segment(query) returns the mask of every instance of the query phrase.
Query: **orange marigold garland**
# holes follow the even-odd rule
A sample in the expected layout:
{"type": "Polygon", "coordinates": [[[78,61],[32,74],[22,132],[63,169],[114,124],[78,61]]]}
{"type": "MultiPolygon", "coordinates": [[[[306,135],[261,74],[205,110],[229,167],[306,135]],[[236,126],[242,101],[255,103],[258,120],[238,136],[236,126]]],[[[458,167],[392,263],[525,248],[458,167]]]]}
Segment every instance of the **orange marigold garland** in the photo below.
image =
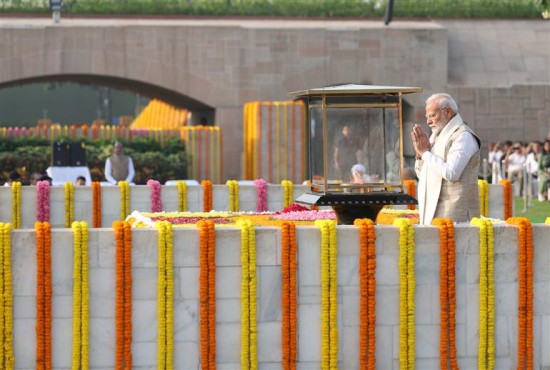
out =
{"type": "Polygon", "coordinates": [[[500,183],[503,187],[504,191],[504,219],[506,220],[511,217],[512,217],[512,188],[511,181],[509,180],[499,180],[499,185],[500,183]]]}
{"type": "Polygon", "coordinates": [[[439,227],[440,241],[440,324],[441,328],[440,341],[440,368],[443,369],[449,368],[454,369],[458,369],[456,354],[456,287],[455,264],[456,258],[454,232],[454,226],[452,220],[447,218],[437,218],[431,223],[439,227]]]}
{"type": "Polygon", "coordinates": [[[374,222],[369,219],[356,219],[354,225],[359,227],[360,247],[359,277],[360,281],[360,348],[359,352],[360,356],[360,369],[374,370],[376,365],[376,331],[375,327],[376,321],[376,249],[375,242],[376,238],[375,233],[374,222]]]}
{"type": "MultiPolygon", "coordinates": [[[[414,198],[416,198],[416,184],[415,180],[404,180],[403,183],[406,189],[406,193],[414,198]]],[[[414,204],[408,204],[406,208],[412,210],[416,209],[416,205],[414,204]]]]}
{"type": "Polygon", "coordinates": [[[95,181],[92,182],[93,204],[92,210],[93,214],[93,218],[92,222],[94,228],[100,228],[102,225],[102,219],[101,212],[102,214],[101,203],[102,203],[101,196],[101,187],[99,182],[95,181]]]}
{"type": "Polygon", "coordinates": [[[518,227],[518,312],[518,362],[517,369],[533,369],[533,317],[534,313],[533,308],[533,256],[532,223],[526,218],[518,217],[508,218],[507,223],[514,225],[518,227]]]}
{"type": "Polygon", "coordinates": [[[212,197],[212,184],[210,180],[202,180],[201,184],[203,188],[203,211],[205,212],[209,212],[211,211],[213,206],[212,197]]]}
{"type": "Polygon", "coordinates": [[[132,333],[132,293],[132,267],[131,254],[132,240],[131,227],[129,222],[115,221],[112,226],[115,230],[116,252],[116,312],[115,316],[116,322],[116,347],[115,349],[116,369],[132,369],[132,355],[131,351],[132,333]]]}
{"type": "Polygon", "coordinates": [[[216,282],[215,250],[216,246],[215,233],[215,225],[213,221],[199,221],[197,224],[200,236],[200,333],[201,367],[202,370],[216,369],[216,290],[215,286],[216,282]]]}
{"type": "Polygon", "coordinates": [[[296,365],[297,344],[296,331],[296,310],[297,306],[296,293],[296,272],[297,260],[296,225],[289,222],[284,222],[281,227],[282,239],[282,259],[281,263],[282,271],[282,295],[281,299],[282,317],[282,366],[283,370],[296,370],[296,365]]]}
{"type": "Polygon", "coordinates": [[[51,225],[47,222],[35,222],[36,240],[37,266],[36,314],[36,369],[42,369],[46,370],[52,368],[51,345],[52,300],[51,261],[51,225]]]}

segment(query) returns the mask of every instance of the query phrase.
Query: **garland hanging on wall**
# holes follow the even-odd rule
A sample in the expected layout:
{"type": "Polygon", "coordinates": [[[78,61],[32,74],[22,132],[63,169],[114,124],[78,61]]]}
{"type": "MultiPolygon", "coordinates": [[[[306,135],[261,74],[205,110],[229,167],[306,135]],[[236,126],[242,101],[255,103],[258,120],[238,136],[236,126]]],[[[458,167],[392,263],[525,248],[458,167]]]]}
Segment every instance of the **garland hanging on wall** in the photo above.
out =
{"type": "Polygon", "coordinates": [[[534,313],[533,306],[533,255],[532,224],[527,218],[519,217],[512,217],[507,220],[507,223],[514,225],[518,228],[518,328],[518,362],[517,369],[533,369],[533,354],[534,350],[533,343],[533,317],[534,313]]]}
{"type": "Polygon", "coordinates": [[[13,182],[11,187],[12,191],[12,224],[14,229],[18,229],[21,228],[21,182],[13,182]]]}
{"type": "Polygon", "coordinates": [[[487,181],[479,179],[478,182],[479,193],[480,203],[480,215],[486,217],[488,217],[489,211],[489,185],[487,181]]]}
{"type": "Polygon", "coordinates": [[[268,210],[267,197],[268,197],[267,186],[267,182],[263,179],[257,179],[253,181],[256,188],[256,211],[259,212],[264,212],[268,210]]]}
{"type": "Polygon", "coordinates": [[[297,280],[296,282],[297,261],[296,225],[289,222],[284,222],[281,227],[282,243],[281,259],[282,279],[281,303],[282,315],[282,366],[283,370],[296,370],[297,348],[297,280]]]}
{"type": "Polygon", "coordinates": [[[52,314],[52,286],[51,263],[51,225],[47,222],[35,222],[36,242],[36,257],[37,261],[36,282],[37,285],[36,290],[36,369],[41,370],[47,370],[52,368],[51,336],[52,314]]]}
{"type": "Polygon", "coordinates": [[[88,250],[88,227],[86,222],[75,221],[72,225],[74,235],[73,240],[74,259],[73,264],[73,335],[72,358],[72,369],[87,369],[89,366],[89,273],[88,250]]]}
{"type": "Polygon", "coordinates": [[[504,206],[504,219],[506,220],[511,217],[512,217],[512,199],[513,201],[512,192],[512,188],[511,181],[509,180],[499,180],[499,184],[503,186],[503,192],[504,200],[503,198],[504,206]]]}
{"type": "Polygon", "coordinates": [[[129,183],[126,181],[119,181],[118,184],[120,191],[120,220],[125,220],[128,215],[129,215],[130,211],[130,196],[129,183]]]}
{"type": "Polygon", "coordinates": [[[94,228],[100,228],[102,225],[102,206],[101,187],[99,182],[95,181],[92,184],[92,194],[93,198],[92,202],[93,202],[92,208],[93,216],[92,224],[94,228]]]}
{"type": "Polygon", "coordinates": [[[256,258],[256,252],[255,229],[250,220],[243,219],[238,221],[237,225],[241,228],[241,262],[242,266],[241,287],[241,370],[256,370],[258,367],[257,354],[257,309],[256,305],[257,293],[256,258]]]}
{"type": "Polygon", "coordinates": [[[71,227],[72,223],[74,219],[74,184],[71,182],[64,182],[64,197],[65,223],[65,227],[67,228],[71,227]]]}
{"type": "Polygon", "coordinates": [[[161,198],[161,186],[158,180],[149,179],[147,182],[147,186],[148,186],[150,190],[151,208],[151,212],[155,213],[156,212],[162,212],[163,208],[161,198]]]}
{"type": "Polygon", "coordinates": [[[209,212],[211,211],[213,206],[212,193],[212,184],[210,180],[203,180],[202,179],[201,184],[203,188],[203,211],[205,212],[209,212]]]}
{"type": "Polygon", "coordinates": [[[229,211],[234,212],[238,212],[239,210],[239,186],[237,181],[235,180],[227,180],[226,185],[228,189],[229,197],[229,211]]]}
{"type": "Polygon", "coordinates": [[[116,369],[132,369],[132,353],[131,349],[132,339],[132,255],[131,251],[132,247],[132,233],[130,223],[125,221],[114,221],[113,226],[115,232],[116,254],[116,310],[115,314],[116,326],[116,334],[115,363],[116,369]]]}
{"type": "Polygon", "coordinates": [[[454,230],[454,226],[452,220],[448,218],[437,218],[432,221],[432,224],[439,227],[440,245],[440,369],[458,369],[456,354],[456,281],[455,266],[456,258],[454,230]]]}
{"type": "Polygon", "coordinates": [[[337,311],[338,307],[337,302],[337,246],[336,223],[332,220],[316,220],[315,225],[321,230],[321,369],[338,369],[338,334],[337,311]]]}
{"type": "Polygon", "coordinates": [[[11,262],[11,235],[12,225],[9,223],[0,223],[0,314],[0,368],[5,369],[13,369],[15,361],[13,342],[13,296],[12,285],[11,262]]]}
{"type": "Polygon", "coordinates": [[[478,358],[478,370],[493,370],[495,363],[495,309],[494,264],[494,240],[493,225],[490,220],[482,218],[473,218],[469,224],[479,227],[480,268],[479,285],[479,335],[478,358]]]}
{"type": "Polygon", "coordinates": [[[359,228],[360,254],[359,267],[360,293],[360,327],[359,342],[360,346],[359,351],[361,369],[374,370],[376,366],[376,265],[376,250],[375,239],[376,241],[374,222],[369,219],[357,219],[353,224],[359,228]]]}
{"type": "Polygon", "coordinates": [[[400,287],[400,346],[399,357],[400,369],[405,370],[411,370],[415,368],[415,273],[415,256],[414,227],[409,219],[394,219],[394,226],[399,226],[399,248],[400,252],[399,259],[400,287]]]}
{"type": "Polygon", "coordinates": [[[186,212],[187,210],[187,183],[184,181],[178,181],[176,182],[178,194],[178,212],[186,212]]]}
{"type": "Polygon", "coordinates": [[[50,186],[48,181],[38,181],[36,186],[37,192],[37,220],[42,222],[50,220],[50,186]]]}
{"type": "Polygon", "coordinates": [[[161,221],[155,223],[158,233],[158,281],[157,285],[158,307],[158,327],[157,350],[157,369],[173,369],[174,343],[174,280],[173,257],[173,234],[172,225],[167,221],[161,221]]]}
{"type": "Polygon", "coordinates": [[[289,206],[293,203],[293,185],[292,181],[287,180],[283,180],[281,183],[283,187],[284,192],[283,197],[283,208],[285,208],[289,206]]]}
{"type": "Polygon", "coordinates": [[[215,257],[216,249],[215,226],[214,221],[199,221],[197,225],[200,237],[200,335],[201,365],[201,370],[212,370],[216,369],[216,272],[215,257]]]}

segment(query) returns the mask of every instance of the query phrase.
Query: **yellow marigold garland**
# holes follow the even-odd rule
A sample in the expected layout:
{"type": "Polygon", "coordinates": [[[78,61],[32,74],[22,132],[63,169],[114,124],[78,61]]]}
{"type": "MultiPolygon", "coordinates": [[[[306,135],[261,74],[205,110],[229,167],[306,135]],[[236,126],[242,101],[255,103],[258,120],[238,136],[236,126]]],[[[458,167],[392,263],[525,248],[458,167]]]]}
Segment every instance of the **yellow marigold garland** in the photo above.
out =
{"type": "Polygon", "coordinates": [[[87,369],[89,365],[89,293],[88,250],[88,228],[86,222],[76,221],[72,223],[73,235],[74,258],[73,267],[73,336],[72,359],[72,369],[87,369]]]}
{"type": "Polygon", "coordinates": [[[414,229],[412,223],[407,219],[394,219],[394,225],[399,227],[400,234],[399,241],[400,252],[399,261],[400,283],[400,356],[399,354],[400,369],[415,369],[415,307],[414,303],[415,293],[415,271],[414,252],[415,248],[414,237],[414,229]]]}
{"type": "Polygon", "coordinates": [[[12,224],[14,229],[17,229],[21,228],[21,182],[13,182],[12,185],[12,224]]]}
{"type": "Polygon", "coordinates": [[[37,266],[36,312],[36,369],[45,370],[52,368],[51,345],[52,304],[51,258],[51,225],[47,222],[35,222],[36,240],[37,266]]]}
{"type": "Polygon", "coordinates": [[[129,215],[130,211],[130,196],[129,183],[126,181],[120,181],[119,180],[118,185],[120,189],[120,220],[125,220],[128,215],[129,215]]]}
{"type": "Polygon", "coordinates": [[[454,369],[458,369],[456,354],[456,283],[455,264],[456,258],[454,232],[454,226],[452,220],[447,218],[436,218],[431,223],[439,227],[440,243],[440,325],[441,329],[440,340],[440,368],[445,369],[449,368],[454,369]]]}
{"type": "Polygon", "coordinates": [[[504,199],[503,198],[504,206],[504,219],[506,220],[511,217],[512,217],[512,188],[511,181],[509,180],[499,180],[499,185],[500,183],[503,187],[503,193],[504,199]]]}
{"type": "Polygon", "coordinates": [[[487,181],[479,179],[478,182],[479,193],[480,203],[480,214],[481,216],[488,217],[489,211],[489,185],[487,181]]]}
{"type": "Polygon", "coordinates": [[[282,241],[282,259],[281,263],[282,275],[282,295],[281,299],[282,319],[282,366],[283,370],[296,370],[297,345],[296,328],[297,309],[296,284],[297,251],[296,234],[296,225],[290,222],[284,222],[281,227],[282,241]]]}
{"type": "Polygon", "coordinates": [[[550,226],[550,217],[547,217],[545,221],[545,224],[549,224],[550,226]]]}
{"type": "Polygon", "coordinates": [[[178,212],[186,212],[187,210],[187,183],[184,181],[178,181],[176,182],[178,193],[178,212]]]}
{"type": "Polygon", "coordinates": [[[13,343],[13,298],[12,285],[11,262],[11,233],[12,225],[9,223],[0,223],[1,238],[0,239],[0,347],[0,367],[3,369],[13,369],[15,361],[13,343]]]}
{"type": "Polygon", "coordinates": [[[283,187],[284,192],[283,197],[283,207],[285,208],[289,206],[293,203],[293,185],[292,181],[287,180],[283,180],[281,183],[283,187]]]}
{"type": "Polygon", "coordinates": [[[257,357],[257,327],[256,302],[257,296],[256,253],[255,229],[250,220],[243,219],[236,224],[241,228],[241,259],[242,269],[241,294],[241,369],[246,370],[255,370],[258,368],[257,357]]]}
{"type": "Polygon", "coordinates": [[[332,220],[316,220],[315,225],[321,230],[321,368],[330,370],[338,368],[338,334],[337,311],[337,246],[336,223],[332,220]]]}
{"type": "Polygon", "coordinates": [[[374,222],[369,219],[356,219],[354,225],[359,227],[360,254],[359,267],[360,291],[360,347],[359,351],[360,357],[360,369],[374,370],[376,365],[376,337],[375,333],[376,329],[376,250],[375,239],[376,241],[374,222]]]}
{"type": "Polygon", "coordinates": [[[469,224],[479,227],[479,237],[480,241],[479,245],[480,253],[479,302],[479,326],[478,370],[490,370],[494,368],[495,360],[495,309],[494,276],[494,241],[493,226],[490,220],[482,218],[473,218],[469,224]]]}
{"type": "Polygon", "coordinates": [[[64,196],[65,218],[65,227],[67,228],[71,227],[71,225],[74,219],[74,184],[71,182],[64,182],[64,196]]]}
{"type": "Polygon", "coordinates": [[[157,369],[173,369],[174,342],[174,325],[173,321],[174,315],[173,309],[174,291],[173,258],[173,234],[172,225],[166,221],[156,222],[155,226],[158,230],[158,282],[157,286],[158,302],[158,330],[157,369]]]}
{"type": "Polygon", "coordinates": [[[199,221],[197,225],[200,237],[200,331],[201,369],[208,370],[216,368],[216,287],[215,289],[216,279],[215,250],[216,248],[215,229],[215,225],[213,221],[199,221]]]}
{"type": "Polygon", "coordinates": [[[132,355],[131,351],[132,333],[132,260],[131,254],[132,242],[132,235],[130,223],[123,221],[114,221],[113,226],[115,231],[116,253],[116,311],[115,315],[116,325],[116,334],[115,363],[116,369],[132,369],[132,355]]]}
{"type": "Polygon", "coordinates": [[[102,225],[102,210],[101,203],[102,205],[101,194],[101,187],[99,182],[95,181],[92,183],[93,205],[93,217],[92,224],[94,228],[100,228],[102,225]]]}
{"type": "Polygon", "coordinates": [[[212,185],[211,181],[207,180],[202,180],[201,184],[203,188],[203,212],[207,212],[211,211],[213,207],[212,190],[212,185]]]}
{"type": "Polygon", "coordinates": [[[229,211],[234,212],[238,212],[239,210],[239,186],[237,181],[235,180],[227,180],[226,185],[228,187],[229,197],[229,211]]]}
{"type": "Polygon", "coordinates": [[[533,360],[533,317],[534,313],[533,308],[533,255],[532,224],[527,218],[519,217],[512,217],[507,220],[507,223],[514,225],[518,228],[518,321],[518,362],[517,369],[534,369],[533,360]]]}

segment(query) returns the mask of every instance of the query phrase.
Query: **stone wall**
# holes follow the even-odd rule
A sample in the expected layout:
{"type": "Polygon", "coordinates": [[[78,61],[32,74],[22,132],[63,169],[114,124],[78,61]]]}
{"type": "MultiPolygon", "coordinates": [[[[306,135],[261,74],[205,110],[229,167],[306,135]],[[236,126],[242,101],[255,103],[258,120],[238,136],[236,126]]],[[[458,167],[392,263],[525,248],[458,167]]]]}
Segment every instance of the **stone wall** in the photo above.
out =
{"type": "MultiPolygon", "coordinates": [[[[90,336],[90,369],[113,369],[115,358],[115,237],[112,229],[91,229],[89,235],[90,336]]],[[[200,363],[199,328],[199,231],[192,227],[174,230],[174,272],[175,286],[174,309],[174,364],[176,369],[198,369],[200,363]]],[[[240,229],[233,227],[221,227],[216,230],[216,319],[217,365],[219,369],[240,369],[240,294],[241,290],[240,229]]],[[[133,323],[132,351],[135,369],[149,369],[157,367],[157,231],[149,229],[134,229],[132,233],[133,323]]],[[[415,257],[416,288],[415,305],[416,327],[416,369],[439,369],[439,236],[437,227],[417,225],[414,229],[416,246],[415,257]]],[[[278,228],[260,227],[256,229],[258,293],[258,353],[259,369],[281,369],[281,234],[278,228]]],[[[496,369],[515,369],[517,360],[518,296],[518,230],[512,226],[498,223],[495,227],[495,245],[496,369]]],[[[379,225],[376,229],[377,268],[376,339],[377,369],[399,369],[399,318],[398,227],[379,225]]],[[[298,256],[298,369],[320,369],[320,324],[321,302],[320,275],[320,230],[314,227],[297,227],[298,256]]],[[[462,369],[476,369],[478,348],[479,278],[478,228],[460,224],[456,229],[456,336],[458,364],[462,369]]],[[[31,230],[14,230],[11,235],[14,306],[14,343],[17,369],[35,368],[36,269],[35,233],[31,230]]],[[[338,290],[339,368],[347,370],[359,369],[359,279],[358,275],[359,233],[355,226],[339,226],[337,230],[338,248],[338,290]]],[[[53,368],[71,368],[73,237],[70,229],[53,229],[52,240],[53,321],[52,327],[53,368]]],[[[538,369],[550,369],[550,248],[550,225],[534,225],[534,366],[538,369]]]]}

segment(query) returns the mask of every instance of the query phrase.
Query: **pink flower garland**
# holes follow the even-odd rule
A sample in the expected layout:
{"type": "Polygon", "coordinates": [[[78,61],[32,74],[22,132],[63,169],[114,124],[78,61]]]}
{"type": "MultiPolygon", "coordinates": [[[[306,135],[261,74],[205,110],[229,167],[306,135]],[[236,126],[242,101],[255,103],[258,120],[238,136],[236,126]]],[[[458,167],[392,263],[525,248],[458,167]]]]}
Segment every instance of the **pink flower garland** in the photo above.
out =
{"type": "Polygon", "coordinates": [[[256,186],[257,202],[256,211],[259,212],[263,212],[267,211],[267,182],[263,179],[256,179],[258,180],[254,180],[254,185],[256,186]]]}
{"type": "Polygon", "coordinates": [[[153,180],[151,179],[147,181],[147,185],[151,190],[151,211],[154,212],[161,212],[163,208],[161,200],[161,188],[160,184],[157,180],[153,180]]]}
{"type": "Polygon", "coordinates": [[[49,222],[50,218],[50,186],[48,181],[38,181],[36,187],[37,185],[37,221],[42,222],[49,222]]]}

